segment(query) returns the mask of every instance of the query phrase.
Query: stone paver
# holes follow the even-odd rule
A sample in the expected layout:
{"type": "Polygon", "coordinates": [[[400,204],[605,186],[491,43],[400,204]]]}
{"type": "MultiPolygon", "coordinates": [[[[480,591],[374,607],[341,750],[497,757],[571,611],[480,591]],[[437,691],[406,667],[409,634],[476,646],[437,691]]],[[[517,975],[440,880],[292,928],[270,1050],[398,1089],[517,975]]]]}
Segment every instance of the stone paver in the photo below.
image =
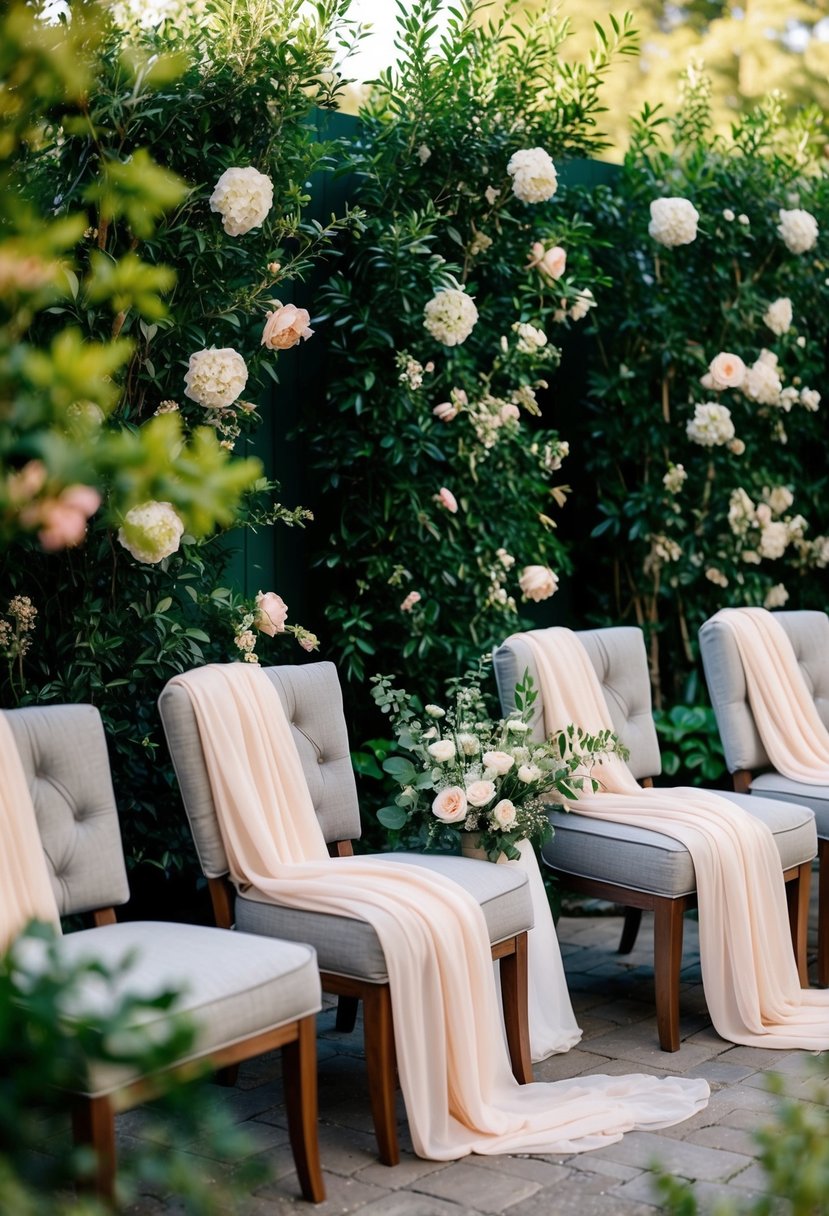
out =
{"type": "MultiPolygon", "coordinates": [[[[563,1081],[598,1072],[617,1076],[629,1072],[706,1078],[713,1089],[708,1107],[684,1123],[657,1131],[628,1133],[620,1142],[589,1153],[524,1157],[472,1157],[453,1163],[424,1161],[413,1154],[401,1099],[398,1106],[402,1161],[391,1170],[377,1161],[363,1060],[361,1021],[351,1036],[336,1033],[332,1001],[319,1018],[320,1146],[328,1199],[314,1210],[301,1203],[288,1139],[278,1052],[243,1065],[236,1089],[213,1088],[215,1101],[251,1136],[253,1153],[272,1168],[269,1179],[248,1196],[240,1216],[413,1216],[653,1216],[661,1209],[650,1170],[655,1160],[678,1177],[694,1180],[701,1213],[710,1213],[720,1201],[745,1202],[765,1186],[752,1134],[773,1115],[776,1099],[767,1091],[766,1073],[774,1069],[784,1075],[789,1094],[812,1101],[815,1061],[810,1054],[728,1045],[710,1027],[700,980],[696,923],[687,920],[681,989],[681,1050],[670,1055],[659,1051],[653,1003],[652,929],[646,916],[636,949],[624,958],[615,953],[622,921],[613,915],[564,916],[557,927],[575,1010],[585,1032],[581,1045],[535,1066],[537,1080],[563,1081]]],[[[126,1209],[128,1216],[179,1216],[184,1207],[149,1190],[126,1209]]],[[[119,1119],[119,1146],[152,1138],[152,1115],[140,1109],[119,1119]]],[[[201,1156],[206,1174],[228,1167],[201,1156]]],[[[188,1151],[198,1155],[201,1145],[189,1143],[188,1151]]]]}

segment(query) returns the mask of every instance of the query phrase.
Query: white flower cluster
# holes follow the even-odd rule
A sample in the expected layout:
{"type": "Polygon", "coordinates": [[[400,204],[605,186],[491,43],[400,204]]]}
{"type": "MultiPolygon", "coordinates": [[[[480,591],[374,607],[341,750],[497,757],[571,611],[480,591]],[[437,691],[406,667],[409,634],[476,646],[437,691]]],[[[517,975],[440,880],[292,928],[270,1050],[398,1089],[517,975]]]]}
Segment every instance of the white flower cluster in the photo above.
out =
{"type": "Polygon", "coordinates": [[[794,504],[794,495],[787,486],[764,487],[761,502],[756,505],[742,487],[732,492],[729,503],[728,523],[732,533],[746,544],[741,553],[742,562],[758,565],[762,560],[777,560],[783,556],[790,545],[795,544],[802,558],[806,560],[809,543],[803,539],[808,524],[801,515],[789,516],[785,514],[794,504]]]}
{"type": "Polygon", "coordinates": [[[729,409],[714,402],[696,404],[693,419],[689,420],[686,427],[686,432],[689,439],[705,447],[727,445],[735,437],[735,429],[729,409]]]}
{"type": "Polygon", "coordinates": [[[519,577],[519,585],[525,599],[539,602],[551,597],[557,591],[559,582],[558,577],[549,567],[538,565],[531,565],[524,568],[519,577]]]}
{"type": "MultiPolygon", "coordinates": [[[[777,354],[764,348],[753,364],[748,368],[739,355],[729,352],[719,352],[709,365],[708,371],[700,378],[701,385],[708,390],[719,392],[736,388],[748,399],[762,405],[774,406],[788,413],[799,402],[805,409],[813,413],[819,407],[821,396],[818,391],[807,387],[800,389],[793,386],[783,387],[777,354]]],[[[792,321],[792,305],[788,298],[782,297],[773,302],[764,315],[764,322],[778,335],[788,332],[792,321]]],[[[741,440],[733,439],[728,445],[735,454],[742,454],[744,446],[741,440]]],[[[779,442],[786,442],[785,430],[779,424],[775,433],[779,442]]]]}
{"type": "Polygon", "coordinates": [[[729,582],[727,576],[720,570],[716,567],[711,566],[705,569],[705,577],[714,584],[722,588],[728,587],[729,582]]]}
{"type": "Polygon", "coordinates": [[[784,607],[789,598],[789,594],[784,584],[780,583],[775,585],[767,592],[763,606],[768,610],[784,607]]]}
{"type": "Polygon", "coordinates": [[[681,491],[688,475],[682,464],[670,465],[668,470],[663,476],[663,485],[668,493],[676,495],[681,491]]]}
{"type": "Polygon", "coordinates": [[[569,313],[570,318],[577,322],[585,317],[591,308],[595,307],[596,302],[592,292],[589,288],[578,291],[576,299],[570,308],[569,313]]]}
{"type": "Polygon", "coordinates": [[[645,574],[651,574],[659,571],[664,564],[679,561],[682,555],[681,548],[675,540],[663,534],[653,534],[648,538],[650,542],[650,549],[643,563],[643,570],[645,574]]]}
{"type": "Polygon", "coordinates": [[[535,204],[549,200],[556,192],[558,183],[557,175],[553,161],[544,149],[537,147],[516,151],[508,162],[507,171],[512,178],[512,187],[514,195],[521,201],[531,204],[535,204]]]}
{"type": "Polygon", "coordinates": [[[791,327],[793,319],[793,309],[791,300],[787,297],[780,297],[770,304],[763,316],[763,321],[775,335],[781,336],[788,332],[791,327]]]}
{"type": "Polygon", "coordinates": [[[743,394],[759,404],[778,405],[783,388],[777,365],[777,355],[764,349],[758,358],[746,372],[742,387],[743,394]]]}
{"type": "Polygon", "coordinates": [[[817,241],[819,233],[819,226],[814,216],[808,211],[801,209],[779,209],[779,223],[777,231],[789,251],[795,254],[801,254],[812,249],[817,241]]]}
{"type": "Polygon", "coordinates": [[[495,446],[504,427],[514,434],[520,420],[520,407],[513,401],[508,401],[485,393],[482,398],[468,407],[469,418],[478,440],[485,449],[489,450],[495,446]]]}
{"type": "Polygon", "coordinates": [[[472,298],[462,289],[449,288],[439,291],[424,307],[424,325],[428,332],[438,341],[447,346],[461,345],[470,335],[478,319],[478,311],[472,298]]]}
{"type": "Polygon", "coordinates": [[[211,347],[191,354],[185,380],[185,395],[208,409],[225,409],[237,399],[245,388],[248,377],[248,369],[242,356],[234,348],[217,348],[211,347]]]}
{"type": "Polygon", "coordinates": [[[693,242],[697,235],[699,213],[690,201],[681,197],[668,197],[653,200],[650,205],[650,220],[648,230],[650,236],[661,245],[671,248],[693,242]]]}
{"type": "Polygon", "coordinates": [[[517,350],[522,354],[533,354],[547,345],[547,336],[544,331],[529,323],[521,322],[515,322],[512,326],[512,330],[518,335],[517,350]]]}
{"type": "Polygon", "coordinates": [[[117,535],[120,543],[136,560],[145,564],[155,564],[177,551],[184,531],[184,524],[171,503],[160,501],[149,501],[131,508],[127,513],[117,535]]]}
{"type": "Polygon", "coordinates": [[[240,236],[262,225],[273,204],[273,184],[270,178],[253,167],[231,167],[220,176],[209,199],[211,211],[220,213],[225,232],[233,236],[240,236]]]}

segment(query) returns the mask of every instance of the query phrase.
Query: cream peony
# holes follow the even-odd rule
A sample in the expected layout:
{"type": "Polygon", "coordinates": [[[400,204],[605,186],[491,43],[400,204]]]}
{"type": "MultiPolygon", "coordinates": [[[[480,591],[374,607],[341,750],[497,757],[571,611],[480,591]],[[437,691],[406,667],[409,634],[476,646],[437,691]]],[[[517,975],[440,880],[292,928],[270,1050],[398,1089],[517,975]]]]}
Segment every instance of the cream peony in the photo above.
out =
{"type": "Polygon", "coordinates": [[[708,375],[711,380],[704,385],[718,391],[728,388],[739,388],[746,376],[746,366],[742,359],[738,356],[729,352],[721,352],[709,363],[708,375]]]}
{"type": "Polygon", "coordinates": [[[170,502],[149,501],[131,508],[126,514],[123,523],[118,532],[118,539],[121,545],[126,548],[137,561],[147,564],[158,563],[178,550],[185,526],[170,502]]]}
{"type": "Polygon", "coordinates": [[[730,411],[725,407],[713,402],[696,405],[693,419],[689,420],[686,427],[686,432],[689,439],[705,447],[724,445],[734,438],[735,430],[730,411]]]}
{"type": "Polygon", "coordinates": [[[456,750],[454,742],[449,739],[440,739],[429,745],[427,750],[434,760],[441,764],[450,762],[456,757],[456,750]]]}
{"type": "Polygon", "coordinates": [[[501,799],[491,811],[493,818],[501,829],[507,830],[515,824],[517,816],[517,812],[513,803],[508,799],[501,799]]]}
{"type": "Polygon", "coordinates": [[[466,795],[469,805],[477,808],[485,806],[493,800],[497,789],[491,780],[476,780],[466,786],[466,795]]]}
{"type": "Polygon", "coordinates": [[[556,193],[558,182],[557,175],[553,161],[544,149],[538,147],[516,151],[511,157],[507,166],[507,172],[512,178],[512,191],[520,201],[531,204],[547,201],[556,193]]]}
{"type": "Polygon", "coordinates": [[[675,247],[693,242],[696,238],[699,213],[690,201],[681,197],[668,197],[653,200],[650,205],[650,220],[648,230],[650,236],[659,243],[667,247],[675,247]]]}
{"type": "Polygon", "coordinates": [[[558,576],[548,567],[537,565],[532,565],[524,568],[519,577],[519,585],[523,595],[527,599],[537,602],[544,600],[552,596],[558,588],[558,576]]]}
{"type": "Polygon", "coordinates": [[[424,307],[424,326],[436,340],[450,347],[462,344],[470,335],[478,319],[478,311],[472,298],[462,289],[449,288],[439,291],[424,307]]]}
{"type": "Polygon", "coordinates": [[[255,600],[257,610],[254,622],[255,627],[260,631],[272,637],[279,632],[283,632],[289,609],[280,596],[273,592],[263,593],[259,591],[255,600]]]}
{"type": "Polygon", "coordinates": [[[217,348],[211,347],[191,354],[185,380],[185,395],[208,409],[226,409],[240,396],[248,380],[248,369],[242,356],[234,348],[217,348]]]}
{"type": "Polygon", "coordinates": [[[515,764],[514,757],[506,752],[498,750],[494,750],[483,753],[482,760],[485,766],[497,775],[505,775],[515,764]]]}
{"type": "Polygon", "coordinates": [[[233,236],[239,236],[262,225],[273,204],[273,185],[271,179],[252,167],[240,168],[234,167],[226,170],[217,181],[209,201],[211,210],[221,214],[225,232],[233,236]]]}
{"type": "Polygon", "coordinates": [[[309,327],[310,316],[307,310],[291,304],[283,305],[277,301],[275,309],[268,314],[260,343],[270,349],[286,350],[298,344],[301,339],[309,339],[315,331],[309,327]]]}
{"type": "Polygon", "coordinates": [[[461,821],[466,817],[468,804],[465,792],[462,788],[455,786],[445,788],[438,793],[432,804],[432,813],[444,823],[453,823],[461,821]]]}
{"type": "Polygon", "coordinates": [[[778,233],[790,252],[800,254],[811,250],[817,241],[819,233],[819,227],[815,218],[811,213],[802,209],[794,209],[790,210],[780,209],[778,214],[780,222],[777,229],[778,233]]]}
{"type": "Polygon", "coordinates": [[[778,336],[784,335],[791,328],[793,317],[792,301],[787,297],[780,297],[770,304],[763,316],[763,321],[772,332],[778,336]]]}

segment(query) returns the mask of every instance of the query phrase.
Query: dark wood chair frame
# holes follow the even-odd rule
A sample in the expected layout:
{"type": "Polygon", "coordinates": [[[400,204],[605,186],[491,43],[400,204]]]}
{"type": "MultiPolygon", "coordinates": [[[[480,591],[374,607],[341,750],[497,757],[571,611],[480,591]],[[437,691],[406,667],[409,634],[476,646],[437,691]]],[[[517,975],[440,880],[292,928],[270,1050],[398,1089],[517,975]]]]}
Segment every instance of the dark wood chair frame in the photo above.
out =
{"type": "MultiPolygon", "coordinates": [[[[139,1079],[110,1094],[99,1096],[74,1095],[72,1109],[73,1142],[78,1146],[91,1146],[95,1153],[96,1168],[85,1184],[105,1203],[114,1205],[116,1170],[115,1115],[156,1097],[170,1077],[187,1081],[207,1069],[217,1069],[221,1083],[233,1083],[240,1062],[281,1047],[284,1084],[284,1098],[295,1165],[303,1198],[314,1203],[322,1203],[326,1197],[319,1156],[316,1033],[316,1015],[309,1015],[247,1038],[200,1058],[157,1075],[139,1079]]],[[[116,923],[115,908],[104,908],[90,914],[95,926],[116,923]]]]}
{"type": "MultiPolygon", "coordinates": [[[[625,920],[618,953],[629,953],[635,943],[643,911],[654,912],[654,978],[658,1036],[661,1049],[667,1052],[677,1051],[680,1046],[679,987],[685,912],[696,906],[696,893],[678,897],[667,897],[592,878],[586,878],[555,867],[549,867],[566,887],[579,893],[608,900],[625,908],[625,920]]],[[[806,945],[811,873],[811,862],[784,871],[791,936],[801,985],[808,988],[806,945]]],[[[652,778],[645,778],[641,784],[646,787],[652,786],[652,778]]],[[[826,849],[827,867],[829,871],[829,848],[826,849]]]]}
{"type": "MultiPolygon", "coordinates": [[[[336,1029],[348,1032],[354,1028],[359,1000],[363,1002],[365,1056],[369,1096],[381,1163],[390,1166],[399,1164],[400,1154],[395,1108],[397,1080],[390,985],[321,971],[322,989],[339,997],[336,1029]]],[[[528,1024],[527,933],[523,932],[492,946],[492,958],[500,961],[502,1003],[508,1048],[513,1075],[521,1085],[533,1081],[528,1024]]],[[[227,876],[207,879],[217,926],[230,929],[233,923],[233,903],[235,892],[227,876]]],[[[352,841],[335,841],[327,844],[331,856],[353,856],[352,841]]]]}

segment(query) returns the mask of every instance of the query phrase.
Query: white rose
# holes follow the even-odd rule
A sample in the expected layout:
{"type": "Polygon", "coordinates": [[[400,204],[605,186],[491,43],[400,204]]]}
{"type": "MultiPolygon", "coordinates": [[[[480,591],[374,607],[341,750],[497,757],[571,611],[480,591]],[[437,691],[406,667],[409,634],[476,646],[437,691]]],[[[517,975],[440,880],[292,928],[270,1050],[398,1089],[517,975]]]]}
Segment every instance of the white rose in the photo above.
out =
{"type": "Polygon", "coordinates": [[[493,750],[484,753],[482,759],[485,766],[497,775],[505,775],[514,765],[514,758],[507,753],[499,750],[493,750]]]}
{"type": "Polygon", "coordinates": [[[491,812],[492,816],[498,824],[501,829],[507,830],[515,824],[517,813],[514,805],[509,799],[502,799],[496,805],[491,812]]]}
{"type": "Polygon", "coordinates": [[[784,335],[791,328],[793,317],[792,301],[786,297],[780,297],[770,304],[763,316],[764,323],[778,336],[784,335]]]}
{"type": "Polygon", "coordinates": [[[517,349],[520,353],[531,354],[543,348],[547,343],[547,337],[544,331],[529,323],[521,322],[515,322],[512,327],[513,331],[518,335],[517,349]]]}
{"type": "Polygon", "coordinates": [[[768,357],[764,358],[770,352],[763,352],[747,372],[742,386],[742,390],[748,398],[762,404],[774,405],[778,403],[782,389],[782,383],[776,368],[776,358],[773,363],[768,357]]]}
{"type": "Polygon", "coordinates": [[[532,565],[524,568],[519,577],[519,586],[525,598],[538,602],[551,597],[556,591],[558,587],[558,577],[550,568],[538,565],[532,565]]]}
{"type": "Polygon", "coordinates": [[[466,796],[469,804],[474,807],[482,807],[488,804],[492,800],[495,795],[496,790],[493,782],[489,780],[477,780],[466,786],[466,796]]]}
{"type": "Polygon", "coordinates": [[[740,357],[730,352],[721,352],[710,362],[708,376],[703,378],[705,382],[704,387],[720,390],[728,388],[738,388],[743,382],[746,372],[746,365],[740,357]]]}
{"type": "Polygon", "coordinates": [[[467,801],[465,791],[458,786],[445,787],[438,793],[432,804],[432,813],[444,823],[454,823],[465,819],[467,811],[467,801]]]}
{"type": "Polygon", "coordinates": [[[723,588],[727,587],[729,581],[722,571],[715,567],[708,567],[705,572],[705,577],[714,584],[723,588]]]}
{"type": "Polygon", "coordinates": [[[456,750],[454,742],[449,739],[440,739],[428,746],[428,753],[439,763],[446,763],[454,759],[456,754],[456,750]]]}
{"type": "Polygon", "coordinates": [[[516,197],[523,202],[533,204],[546,201],[554,195],[557,189],[558,181],[553,161],[544,149],[536,147],[515,152],[508,162],[507,171],[512,178],[512,189],[516,197]]]}
{"type": "Polygon", "coordinates": [[[789,598],[789,594],[783,584],[777,584],[768,591],[764,600],[764,608],[769,610],[783,607],[789,598]]]}
{"type": "Polygon", "coordinates": [[[676,464],[671,466],[667,472],[663,475],[663,485],[669,493],[676,494],[680,492],[684,483],[687,479],[687,473],[682,464],[676,464]]]}
{"type": "Polygon", "coordinates": [[[793,493],[786,486],[776,486],[764,493],[765,500],[770,507],[773,513],[778,515],[782,514],[792,506],[794,501],[793,493]]]}
{"type": "Polygon", "coordinates": [[[507,725],[508,731],[519,734],[523,734],[529,732],[532,728],[530,723],[526,722],[518,718],[508,720],[507,725]]]}
{"type": "Polygon", "coordinates": [[[777,231],[787,247],[792,253],[799,254],[806,252],[813,248],[818,238],[819,232],[819,227],[814,216],[807,211],[800,209],[787,210],[779,209],[779,216],[780,222],[777,231]]]}
{"type": "Polygon", "coordinates": [[[191,354],[185,380],[185,395],[208,409],[225,409],[240,396],[248,380],[248,370],[244,359],[235,349],[210,347],[191,354]]]}
{"type": "Polygon", "coordinates": [[[702,446],[709,447],[728,444],[734,437],[735,431],[730,412],[727,408],[716,403],[711,402],[696,405],[693,419],[689,420],[686,426],[687,437],[702,446]]]}
{"type": "Polygon", "coordinates": [[[177,551],[184,531],[184,525],[179,515],[169,502],[149,501],[132,508],[127,512],[118,534],[119,543],[128,550],[137,561],[147,564],[155,564],[177,551]]]}
{"type": "Polygon", "coordinates": [[[424,711],[430,718],[439,719],[445,717],[445,710],[438,706],[433,704],[427,704],[424,709],[424,711]]]}
{"type": "Polygon", "coordinates": [[[595,307],[596,302],[591,289],[586,288],[579,291],[576,299],[569,311],[570,318],[575,321],[579,321],[585,317],[591,308],[595,307]]]}
{"type": "Polygon", "coordinates": [[[821,399],[821,395],[819,391],[806,387],[800,391],[800,402],[804,408],[811,412],[816,412],[819,406],[821,399]]]}
{"type": "Polygon", "coordinates": [[[542,776],[542,770],[534,764],[524,764],[518,769],[517,776],[520,781],[525,784],[529,784],[539,780],[542,776]]]}
{"type": "Polygon", "coordinates": [[[653,200],[650,205],[650,221],[648,229],[649,235],[659,243],[667,247],[675,247],[693,242],[696,238],[699,213],[689,200],[679,197],[668,197],[653,200]]]}
{"type": "Polygon", "coordinates": [[[462,752],[466,756],[472,756],[477,755],[480,750],[480,742],[476,736],[470,733],[465,732],[458,735],[458,744],[462,752]]]}
{"type": "Polygon", "coordinates": [[[439,291],[424,307],[424,326],[436,340],[447,346],[460,345],[468,338],[478,319],[478,311],[472,298],[460,289],[449,288],[439,291]]]}
{"type": "Polygon", "coordinates": [[[750,525],[755,521],[755,504],[741,486],[730,494],[728,520],[730,528],[735,535],[742,536],[746,534],[750,525]]]}
{"type": "Polygon", "coordinates": [[[782,522],[772,522],[762,528],[758,548],[762,557],[772,560],[782,557],[788,545],[790,538],[787,525],[782,522]]]}
{"type": "Polygon", "coordinates": [[[252,229],[261,226],[273,204],[273,184],[270,178],[252,167],[241,168],[233,167],[225,171],[218,180],[209,201],[211,210],[221,214],[224,230],[230,235],[236,236],[243,235],[252,229]]]}

